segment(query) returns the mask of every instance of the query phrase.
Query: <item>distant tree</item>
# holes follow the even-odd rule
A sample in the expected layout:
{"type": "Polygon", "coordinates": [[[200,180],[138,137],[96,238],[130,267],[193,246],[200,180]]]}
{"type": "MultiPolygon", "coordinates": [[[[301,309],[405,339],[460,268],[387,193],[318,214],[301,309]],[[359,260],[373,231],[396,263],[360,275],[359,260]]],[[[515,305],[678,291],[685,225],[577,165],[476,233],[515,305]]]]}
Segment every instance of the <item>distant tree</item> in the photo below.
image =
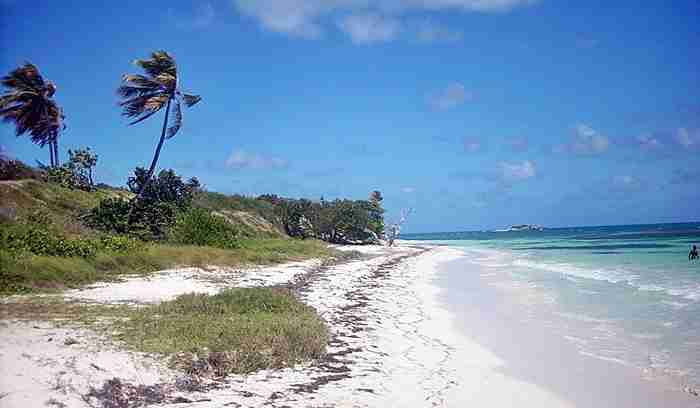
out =
{"type": "Polygon", "coordinates": [[[174,137],[182,127],[182,103],[189,108],[201,101],[201,96],[185,93],[179,87],[179,81],[175,59],[164,50],[154,51],[148,59],[137,59],[133,63],[144,70],[145,74],[125,74],[122,79],[123,84],[118,88],[117,92],[121,99],[119,104],[122,108],[122,115],[136,119],[128,124],[133,125],[150,118],[165,107],[165,115],[161,135],[150,166],[144,177],[145,182],[136,193],[138,197],[142,195],[143,190],[151,181],[165,140],[174,137]],[[170,108],[174,102],[174,117],[169,121],[170,108]]]}
{"type": "Polygon", "coordinates": [[[370,193],[369,198],[369,205],[368,209],[369,215],[368,228],[379,237],[382,237],[384,234],[384,219],[383,215],[385,211],[382,207],[383,198],[380,191],[375,190],[370,193]]]}
{"type": "Polygon", "coordinates": [[[50,167],[59,166],[58,139],[61,131],[65,128],[64,121],[65,117],[62,110],[53,99],[56,89],[53,83],[44,79],[35,65],[27,62],[0,79],[0,83],[5,89],[0,98],[0,115],[5,122],[13,122],[16,127],[16,135],[20,136],[29,133],[32,142],[43,147],[48,145],[50,150],[50,167]]]}
{"type": "Polygon", "coordinates": [[[189,208],[196,193],[200,191],[201,185],[197,178],[191,178],[185,181],[172,170],[163,170],[155,177],[150,180],[147,179],[148,175],[147,171],[143,168],[137,167],[134,172],[134,176],[130,177],[127,182],[128,189],[135,194],[141,190],[142,194],[137,203],[142,206],[147,206],[157,203],[166,203],[174,205],[181,210],[185,210],[189,208]]]}
{"type": "Polygon", "coordinates": [[[369,201],[373,203],[374,204],[379,204],[383,201],[383,197],[380,191],[376,190],[375,190],[370,193],[369,197],[369,201]]]}
{"type": "Polygon", "coordinates": [[[96,165],[98,158],[97,154],[92,152],[89,147],[82,149],[78,149],[74,151],[70,150],[68,151],[69,155],[69,165],[73,172],[78,178],[85,179],[90,189],[94,188],[93,169],[96,165]]]}

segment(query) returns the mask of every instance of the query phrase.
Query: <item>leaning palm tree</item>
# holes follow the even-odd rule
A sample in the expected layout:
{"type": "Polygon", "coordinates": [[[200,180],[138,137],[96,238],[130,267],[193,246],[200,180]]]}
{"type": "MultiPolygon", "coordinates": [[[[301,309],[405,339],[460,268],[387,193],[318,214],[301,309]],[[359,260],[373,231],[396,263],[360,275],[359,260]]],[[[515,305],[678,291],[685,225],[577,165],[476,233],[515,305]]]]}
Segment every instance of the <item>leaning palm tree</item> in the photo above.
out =
{"type": "Polygon", "coordinates": [[[138,59],[134,61],[135,65],[143,69],[146,75],[138,74],[125,74],[122,79],[123,84],[118,88],[117,93],[122,99],[119,104],[123,110],[122,115],[131,118],[136,118],[128,125],[134,125],[149,118],[165,108],[165,113],[161,136],[144,183],[137,195],[137,198],[148,184],[153,176],[164,142],[177,134],[182,125],[182,102],[189,108],[200,101],[202,97],[183,92],[179,87],[176,62],[173,57],[165,51],[160,50],[152,53],[149,59],[138,59]],[[169,120],[171,105],[174,105],[174,117],[169,120]]]}
{"type": "Polygon", "coordinates": [[[58,165],[58,150],[57,146],[59,133],[64,127],[63,122],[64,117],[61,109],[52,98],[56,90],[55,84],[44,79],[35,65],[27,62],[0,79],[0,84],[6,88],[0,97],[0,115],[5,122],[13,122],[16,127],[16,135],[20,136],[29,133],[32,142],[42,147],[49,145],[51,166],[58,165]]]}
{"type": "Polygon", "coordinates": [[[62,109],[52,100],[47,105],[46,114],[37,124],[35,128],[39,134],[45,135],[45,141],[38,143],[42,146],[48,144],[51,154],[51,166],[60,166],[58,150],[58,143],[60,132],[66,129],[65,120],[65,116],[62,109]]]}

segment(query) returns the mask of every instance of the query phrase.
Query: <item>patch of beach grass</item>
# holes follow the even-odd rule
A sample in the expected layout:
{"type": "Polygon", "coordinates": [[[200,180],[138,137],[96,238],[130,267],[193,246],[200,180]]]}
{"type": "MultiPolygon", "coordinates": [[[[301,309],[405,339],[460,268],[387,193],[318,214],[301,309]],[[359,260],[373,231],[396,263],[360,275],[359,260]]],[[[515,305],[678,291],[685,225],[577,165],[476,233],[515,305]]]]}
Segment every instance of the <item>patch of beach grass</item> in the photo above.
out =
{"type": "Polygon", "coordinates": [[[261,369],[290,366],[299,362],[320,357],[324,351],[328,336],[325,324],[312,308],[298,301],[289,290],[278,288],[236,288],[227,290],[215,295],[193,294],[179,296],[175,300],[131,310],[127,319],[115,321],[118,338],[138,351],[159,353],[170,355],[172,367],[201,375],[221,376],[233,373],[247,373],[261,369]]]}
{"type": "Polygon", "coordinates": [[[9,298],[5,301],[0,303],[0,321],[13,320],[42,321],[49,321],[57,325],[83,326],[95,328],[115,319],[125,318],[130,306],[120,305],[113,305],[91,304],[78,301],[66,301],[59,295],[47,295],[45,296],[21,296],[14,298],[9,298]]]}
{"type": "Polygon", "coordinates": [[[231,267],[243,267],[252,265],[271,264],[314,258],[330,257],[334,253],[323,242],[312,240],[269,239],[267,240],[242,240],[239,248],[229,250],[207,247],[148,244],[139,249],[126,252],[99,252],[93,257],[67,257],[32,255],[28,254],[18,255],[0,249],[0,294],[48,292],[77,287],[99,281],[112,281],[126,274],[145,274],[164,269],[187,266],[202,267],[212,266],[231,267]]]}

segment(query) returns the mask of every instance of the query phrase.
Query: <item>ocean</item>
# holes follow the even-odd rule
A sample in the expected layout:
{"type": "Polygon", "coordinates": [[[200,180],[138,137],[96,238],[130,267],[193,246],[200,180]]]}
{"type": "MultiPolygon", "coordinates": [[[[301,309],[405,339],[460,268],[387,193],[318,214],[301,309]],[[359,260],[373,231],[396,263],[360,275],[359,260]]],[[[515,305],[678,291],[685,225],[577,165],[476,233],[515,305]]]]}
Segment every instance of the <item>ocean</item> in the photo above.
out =
{"type": "MultiPolygon", "coordinates": [[[[489,290],[495,290],[518,306],[510,309],[522,321],[534,319],[575,347],[581,354],[639,369],[647,377],[667,377],[680,387],[700,388],[700,260],[689,262],[688,253],[693,244],[700,245],[700,223],[666,224],[562,228],[514,232],[461,232],[418,234],[403,234],[402,239],[424,241],[459,248],[467,255],[455,273],[464,276],[478,275],[488,286],[489,290]]],[[[447,292],[459,293],[460,278],[454,276],[447,286],[447,292]]]]}

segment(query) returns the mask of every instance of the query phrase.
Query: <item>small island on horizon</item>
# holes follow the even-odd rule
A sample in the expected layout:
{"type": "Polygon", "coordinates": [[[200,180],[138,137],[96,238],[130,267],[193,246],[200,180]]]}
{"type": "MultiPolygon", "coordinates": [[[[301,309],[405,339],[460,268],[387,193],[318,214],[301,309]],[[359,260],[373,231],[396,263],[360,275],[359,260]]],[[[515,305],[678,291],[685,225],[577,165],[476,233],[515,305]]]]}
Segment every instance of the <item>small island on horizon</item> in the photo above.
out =
{"type": "Polygon", "coordinates": [[[505,229],[498,229],[493,232],[508,232],[531,231],[542,231],[545,229],[543,226],[535,224],[519,224],[513,225],[505,229]]]}

